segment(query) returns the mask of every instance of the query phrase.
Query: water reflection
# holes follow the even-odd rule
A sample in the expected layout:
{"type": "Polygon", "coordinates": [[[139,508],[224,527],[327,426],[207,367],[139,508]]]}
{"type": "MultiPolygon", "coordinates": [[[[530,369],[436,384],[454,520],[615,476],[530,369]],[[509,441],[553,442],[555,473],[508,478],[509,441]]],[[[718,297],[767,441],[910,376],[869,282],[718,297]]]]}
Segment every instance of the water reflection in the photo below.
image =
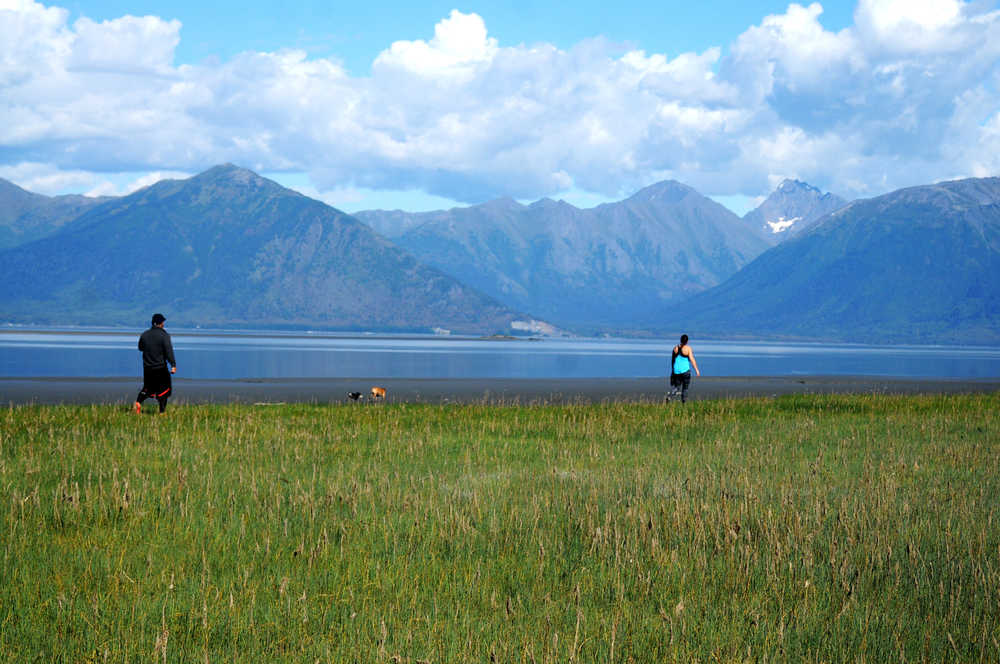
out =
{"type": "MultiPolygon", "coordinates": [[[[529,378],[649,377],[665,375],[673,340],[557,339],[502,341],[452,337],[390,336],[359,336],[293,333],[211,333],[171,330],[182,377],[226,379],[316,377],[529,378]]],[[[692,344],[704,375],[872,375],[918,377],[994,378],[1000,376],[1000,347],[871,346],[867,345],[756,342],[696,341],[692,344]]],[[[0,331],[0,375],[10,377],[53,376],[141,376],[141,364],[135,341],[141,331],[0,331]]]]}

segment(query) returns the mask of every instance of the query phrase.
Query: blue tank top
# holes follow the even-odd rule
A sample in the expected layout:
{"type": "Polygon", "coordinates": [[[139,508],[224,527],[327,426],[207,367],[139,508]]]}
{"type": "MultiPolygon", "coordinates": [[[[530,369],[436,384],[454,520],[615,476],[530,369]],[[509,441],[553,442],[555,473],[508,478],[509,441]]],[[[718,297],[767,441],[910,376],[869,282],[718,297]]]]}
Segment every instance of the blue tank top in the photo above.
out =
{"type": "Polygon", "coordinates": [[[689,358],[679,353],[674,360],[673,369],[673,373],[678,374],[682,374],[690,371],[690,363],[689,358]]]}

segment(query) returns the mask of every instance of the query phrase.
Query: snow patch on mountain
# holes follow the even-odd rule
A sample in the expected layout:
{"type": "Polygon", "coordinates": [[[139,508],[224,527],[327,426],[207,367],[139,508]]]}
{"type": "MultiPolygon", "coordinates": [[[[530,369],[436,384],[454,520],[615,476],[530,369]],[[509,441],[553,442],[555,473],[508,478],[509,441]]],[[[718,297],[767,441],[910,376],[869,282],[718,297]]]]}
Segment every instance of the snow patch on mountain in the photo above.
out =
{"type": "Polygon", "coordinates": [[[786,179],[778,187],[761,205],[744,216],[744,221],[761,232],[773,243],[779,243],[791,236],[799,234],[824,216],[842,207],[847,201],[831,193],[824,194],[817,188],[807,183],[796,180],[786,179]]]}
{"type": "Polygon", "coordinates": [[[787,219],[784,217],[780,217],[775,221],[768,221],[766,222],[772,233],[776,234],[784,232],[790,229],[796,222],[801,221],[802,217],[800,216],[787,219]]]}

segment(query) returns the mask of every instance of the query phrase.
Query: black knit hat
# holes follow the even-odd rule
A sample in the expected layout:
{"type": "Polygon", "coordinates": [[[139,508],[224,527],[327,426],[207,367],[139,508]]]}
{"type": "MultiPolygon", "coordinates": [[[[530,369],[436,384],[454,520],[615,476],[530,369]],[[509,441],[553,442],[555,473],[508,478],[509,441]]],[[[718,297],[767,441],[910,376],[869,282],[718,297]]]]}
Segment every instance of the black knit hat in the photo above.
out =
{"type": "Polygon", "coordinates": [[[155,313],[152,317],[152,325],[158,325],[164,323],[166,319],[164,315],[160,313],[155,313]]]}

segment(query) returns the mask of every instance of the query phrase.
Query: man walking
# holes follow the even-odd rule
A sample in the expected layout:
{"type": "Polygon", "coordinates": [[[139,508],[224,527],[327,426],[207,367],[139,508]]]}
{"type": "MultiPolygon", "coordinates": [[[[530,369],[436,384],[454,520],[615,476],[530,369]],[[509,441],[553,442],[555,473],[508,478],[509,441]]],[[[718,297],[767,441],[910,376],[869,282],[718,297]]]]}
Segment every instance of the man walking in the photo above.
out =
{"type": "Polygon", "coordinates": [[[141,404],[148,398],[155,398],[158,402],[160,415],[165,414],[167,402],[172,392],[171,373],[176,373],[176,365],[170,335],[164,330],[165,316],[156,312],[152,317],[152,326],[139,337],[138,350],[142,352],[143,368],[143,385],[136,398],[134,409],[136,414],[141,413],[141,404]]]}

